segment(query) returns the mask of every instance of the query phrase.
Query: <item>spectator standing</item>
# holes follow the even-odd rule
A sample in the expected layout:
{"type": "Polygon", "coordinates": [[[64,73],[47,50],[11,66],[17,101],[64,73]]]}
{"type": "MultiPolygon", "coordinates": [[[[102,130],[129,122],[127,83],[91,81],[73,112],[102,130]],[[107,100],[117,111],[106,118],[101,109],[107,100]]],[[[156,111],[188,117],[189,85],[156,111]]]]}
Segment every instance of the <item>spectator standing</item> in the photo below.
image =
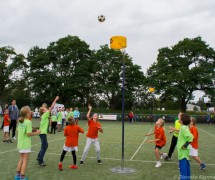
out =
{"type": "Polygon", "coordinates": [[[9,130],[13,129],[12,130],[12,137],[15,141],[16,139],[15,135],[16,133],[17,120],[18,118],[19,112],[18,108],[16,104],[16,100],[12,100],[12,104],[8,107],[9,111],[9,116],[11,121],[10,124],[9,130]]]}

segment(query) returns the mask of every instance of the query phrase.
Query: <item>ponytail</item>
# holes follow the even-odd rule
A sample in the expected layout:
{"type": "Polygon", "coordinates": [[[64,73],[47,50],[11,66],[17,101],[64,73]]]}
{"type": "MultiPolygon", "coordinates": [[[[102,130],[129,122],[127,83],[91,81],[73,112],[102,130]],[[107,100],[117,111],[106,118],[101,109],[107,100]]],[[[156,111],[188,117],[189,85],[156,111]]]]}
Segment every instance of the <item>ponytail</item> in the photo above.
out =
{"type": "Polygon", "coordinates": [[[21,117],[18,119],[20,123],[23,123],[24,122],[24,118],[22,117],[21,117]]]}

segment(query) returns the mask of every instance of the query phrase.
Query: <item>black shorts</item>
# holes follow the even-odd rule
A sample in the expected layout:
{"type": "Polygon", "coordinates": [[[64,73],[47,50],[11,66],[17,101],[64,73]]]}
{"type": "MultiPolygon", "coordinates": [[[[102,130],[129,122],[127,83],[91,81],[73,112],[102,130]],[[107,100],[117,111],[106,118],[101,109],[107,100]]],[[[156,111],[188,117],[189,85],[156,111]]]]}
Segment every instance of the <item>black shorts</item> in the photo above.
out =
{"type": "Polygon", "coordinates": [[[156,144],[155,149],[158,148],[159,150],[164,146],[157,146],[156,144]]]}

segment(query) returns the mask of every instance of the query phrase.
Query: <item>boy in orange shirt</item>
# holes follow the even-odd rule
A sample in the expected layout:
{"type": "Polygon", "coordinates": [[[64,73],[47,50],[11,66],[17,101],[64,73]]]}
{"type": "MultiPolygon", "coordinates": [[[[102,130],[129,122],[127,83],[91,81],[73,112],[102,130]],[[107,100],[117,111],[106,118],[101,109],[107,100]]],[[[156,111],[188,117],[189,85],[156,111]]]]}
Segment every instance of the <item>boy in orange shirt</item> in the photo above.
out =
{"type": "Polygon", "coordinates": [[[71,152],[73,157],[73,165],[69,166],[69,167],[73,169],[77,169],[78,167],[76,165],[76,151],[78,151],[78,143],[79,133],[84,133],[84,130],[82,128],[75,124],[75,121],[73,117],[69,117],[68,120],[68,126],[65,127],[64,131],[64,135],[66,138],[65,145],[64,143],[63,151],[61,155],[59,165],[58,163],[59,170],[63,171],[62,167],[62,163],[64,159],[65,155],[67,152],[71,152]]]}
{"type": "Polygon", "coordinates": [[[5,109],[4,116],[4,126],[3,131],[4,129],[4,138],[3,142],[12,143],[12,142],[9,138],[9,128],[10,124],[9,111],[8,109],[5,109]]]}
{"type": "Polygon", "coordinates": [[[191,147],[190,152],[190,156],[198,162],[200,166],[200,170],[202,170],[206,168],[205,162],[204,164],[198,156],[198,130],[196,126],[196,118],[192,117],[191,119],[190,126],[190,132],[192,133],[193,137],[193,142],[190,143],[191,147]]]}
{"type": "Polygon", "coordinates": [[[165,121],[163,119],[159,118],[156,123],[154,130],[154,132],[147,134],[145,135],[147,136],[151,136],[149,135],[155,134],[155,139],[153,140],[148,140],[148,143],[155,142],[156,146],[155,144],[155,151],[156,161],[157,159],[155,167],[157,167],[157,168],[161,166],[160,157],[160,155],[163,155],[162,151],[161,153],[160,151],[163,146],[165,146],[166,142],[166,138],[164,128],[163,128],[165,121]]]}
{"type": "Polygon", "coordinates": [[[100,155],[100,146],[98,136],[98,132],[99,132],[103,133],[103,129],[102,129],[101,125],[98,120],[98,114],[96,113],[94,113],[92,117],[90,117],[91,109],[92,111],[92,106],[90,105],[88,105],[88,109],[89,109],[87,114],[88,124],[88,131],[86,135],[87,136],[87,140],[82,157],[80,163],[82,166],[83,164],[83,162],[87,155],[90,149],[90,147],[92,143],[94,144],[97,156],[97,160],[98,164],[101,164],[100,155]]]}

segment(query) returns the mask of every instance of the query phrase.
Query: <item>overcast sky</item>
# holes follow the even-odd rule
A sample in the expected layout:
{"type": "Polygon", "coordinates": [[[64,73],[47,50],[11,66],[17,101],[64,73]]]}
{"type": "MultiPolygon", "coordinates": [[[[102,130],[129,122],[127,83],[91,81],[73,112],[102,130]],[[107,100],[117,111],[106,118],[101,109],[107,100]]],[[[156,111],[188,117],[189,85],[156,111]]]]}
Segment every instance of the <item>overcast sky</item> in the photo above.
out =
{"type": "Polygon", "coordinates": [[[156,59],[158,53],[158,49],[164,47],[174,45],[185,38],[193,38],[200,36],[213,48],[215,48],[215,0],[0,0],[0,47],[9,45],[15,48],[16,52],[26,54],[30,48],[37,45],[40,47],[47,47],[49,43],[57,40],[68,35],[78,36],[82,40],[89,44],[91,49],[97,50],[102,45],[109,44],[110,37],[120,35],[127,37],[127,45],[126,52],[133,58],[133,63],[141,66],[144,73],[156,59]],[[98,22],[97,17],[102,14],[106,16],[106,21],[102,23],[98,22]]]}

